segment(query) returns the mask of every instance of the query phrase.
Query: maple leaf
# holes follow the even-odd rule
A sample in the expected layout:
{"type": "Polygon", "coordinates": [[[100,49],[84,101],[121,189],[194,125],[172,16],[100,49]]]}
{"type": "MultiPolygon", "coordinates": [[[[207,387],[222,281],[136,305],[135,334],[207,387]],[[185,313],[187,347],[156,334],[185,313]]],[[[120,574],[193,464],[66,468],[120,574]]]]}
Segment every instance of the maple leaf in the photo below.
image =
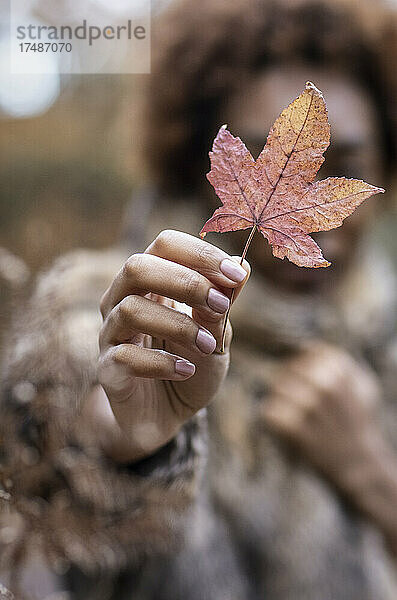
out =
{"type": "Polygon", "coordinates": [[[324,159],[323,155],[330,142],[330,129],[325,101],[321,92],[311,82],[307,82],[304,92],[284,110],[273,125],[264,148],[256,162],[240,138],[233,136],[224,124],[219,130],[210,153],[211,169],[207,176],[223,204],[205,224],[200,233],[203,238],[209,231],[222,232],[253,228],[244,255],[255,231],[259,230],[271,245],[273,255],[281,259],[287,258],[298,266],[309,267],[326,267],[331,265],[323,256],[320,248],[309,234],[339,227],[348,216],[367,198],[384,190],[359,180],[340,177],[331,177],[321,181],[313,182],[324,159]]]}

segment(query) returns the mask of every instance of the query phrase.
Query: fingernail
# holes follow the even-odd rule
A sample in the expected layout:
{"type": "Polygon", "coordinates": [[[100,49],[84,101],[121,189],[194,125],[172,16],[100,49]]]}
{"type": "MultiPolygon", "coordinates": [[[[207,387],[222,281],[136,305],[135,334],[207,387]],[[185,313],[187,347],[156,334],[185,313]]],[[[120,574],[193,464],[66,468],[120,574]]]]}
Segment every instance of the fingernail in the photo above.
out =
{"type": "Polygon", "coordinates": [[[195,371],[195,365],[192,363],[188,361],[180,359],[177,359],[175,363],[175,372],[181,375],[193,375],[195,371]]]}
{"type": "Polygon", "coordinates": [[[207,302],[210,308],[219,313],[224,313],[228,310],[230,303],[229,299],[223,294],[217,290],[213,288],[211,288],[208,293],[207,302]]]}
{"type": "Polygon", "coordinates": [[[196,339],[196,344],[199,349],[206,354],[211,354],[215,350],[216,346],[216,341],[214,337],[208,332],[203,329],[199,329],[196,339]]]}
{"type": "Polygon", "coordinates": [[[245,278],[247,274],[243,267],[236,262],[230,259],[224,259],[220,265],[220,269],[224,275],[233,281],[237,283],[241,283],[245,278]]]}

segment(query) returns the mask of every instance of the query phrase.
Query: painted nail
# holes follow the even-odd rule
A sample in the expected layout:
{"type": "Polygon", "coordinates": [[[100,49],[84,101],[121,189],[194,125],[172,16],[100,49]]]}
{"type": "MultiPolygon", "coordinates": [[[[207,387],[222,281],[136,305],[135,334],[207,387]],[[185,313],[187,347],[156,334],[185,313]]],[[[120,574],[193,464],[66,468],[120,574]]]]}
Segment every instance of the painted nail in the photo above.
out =
{"type": "Polygon", "coordinates": [[[228,310],[230,303],[229,299],[223,294],[217,290],[211,287],[208,294],[207,301],[208,306],[216,312],[220,313],[224,313],[228,310]]]}
{"type": "Polygon", "coordinates": [[[196,344],[199,349],[206,354],[211,354],[215,350],[216,346],[216,341],[214,337],[208,332],[203,329],[199,329],[196,339],[196,344]]]}
{"type": "Polygon", "coordinates": [[[187,376],[189,375],[193,375],[195,371],[195,365],[192,363],[188,361],[180,359],[178,359],[175,363],[175,372],[181,375],[187,376]]]}
{"type": "Polygon", "coordinates": [[[224,259],[220,265],[220,269],[224,275],[233,281],[237,283],[241,283],[245,278],[247,274],[243,267],[236,262],[230,259],[224,259]]]}

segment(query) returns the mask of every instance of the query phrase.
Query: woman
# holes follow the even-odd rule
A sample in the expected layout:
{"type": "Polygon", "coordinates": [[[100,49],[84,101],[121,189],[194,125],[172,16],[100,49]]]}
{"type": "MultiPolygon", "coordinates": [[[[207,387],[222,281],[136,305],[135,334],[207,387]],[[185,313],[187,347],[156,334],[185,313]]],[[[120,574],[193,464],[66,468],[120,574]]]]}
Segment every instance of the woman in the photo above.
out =
{"type": "Polygon", "coordinates": [[[3,402],[4,488],[11,505],[2,539],[9,559],[17,563],[36,541],[62,572],[75,598],[213,599],[228,598],[317,599],[394,598],[395,587],[391,556],[396,547],[395,458],[385,429],[395,424],[393,367],[395,287],[389,261],[362,238],[376,201],[370,201],[340,229],[318,237],[326,255],[336,265],[330,270],[303,270],[272,258],[258,235],[249,256],[256,272],[231,310],[235,337],[228,377],[231,330],[229,326],[225,355],[216,351],[231,289],[241,292],[250,269],[246,263],[241,270],[236,259],[245,239],[236,234],[222,242],[224,251],[194,236],[216,202],[202,186],[206,152],[211,138],[222,121],[245,140],[253,153],[282,107],[298,94],[307,78],[313,80],[328,100],[333,141],[325,163],[332,175],[352,175],[383,186],[393,139],[389,105],[393,81],[380,64],[390,18],[375,20],[351,7],[320,2],[291,4],[241,1],[232,3],[182,2],[168,12],[153,43],[159,54],[150,80],[148,152],[152,177],[161,193],[146,224],[147,248],[133,235],[126,261],[111,253],[78,253],[60,260],[39,282],[15,328],[15,341],[8,358],[3,402]],[[372,412],[378,396],[385,427],[378,426],[372,412]],[[101,302],[102,327],[96,307],[105,287],[101,302]],[[95,341],[100,334],[99,368],[95,341]]]}

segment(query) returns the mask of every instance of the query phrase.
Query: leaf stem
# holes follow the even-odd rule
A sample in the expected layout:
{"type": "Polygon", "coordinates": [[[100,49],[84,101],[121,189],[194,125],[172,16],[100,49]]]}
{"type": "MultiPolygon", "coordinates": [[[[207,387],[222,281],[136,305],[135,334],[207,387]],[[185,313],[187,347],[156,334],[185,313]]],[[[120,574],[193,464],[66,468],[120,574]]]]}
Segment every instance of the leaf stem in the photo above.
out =
{"type": "MultiPolygon", "coordinates": [[[[230,300],[230,305],[225,315],[224,323],[223,327],[221,345],[220,353],[224,353],[225,349],[225,341],[227,325],[228,324],[231,307],[233,302],[235,293],[235,289],[233,289],[231,293],[230,300]]],[[[257,228],[256,222],[251,230],[246,242],[240,261],[240,265],[242,265],[247,254],[250,245],[257,228]]]]}

